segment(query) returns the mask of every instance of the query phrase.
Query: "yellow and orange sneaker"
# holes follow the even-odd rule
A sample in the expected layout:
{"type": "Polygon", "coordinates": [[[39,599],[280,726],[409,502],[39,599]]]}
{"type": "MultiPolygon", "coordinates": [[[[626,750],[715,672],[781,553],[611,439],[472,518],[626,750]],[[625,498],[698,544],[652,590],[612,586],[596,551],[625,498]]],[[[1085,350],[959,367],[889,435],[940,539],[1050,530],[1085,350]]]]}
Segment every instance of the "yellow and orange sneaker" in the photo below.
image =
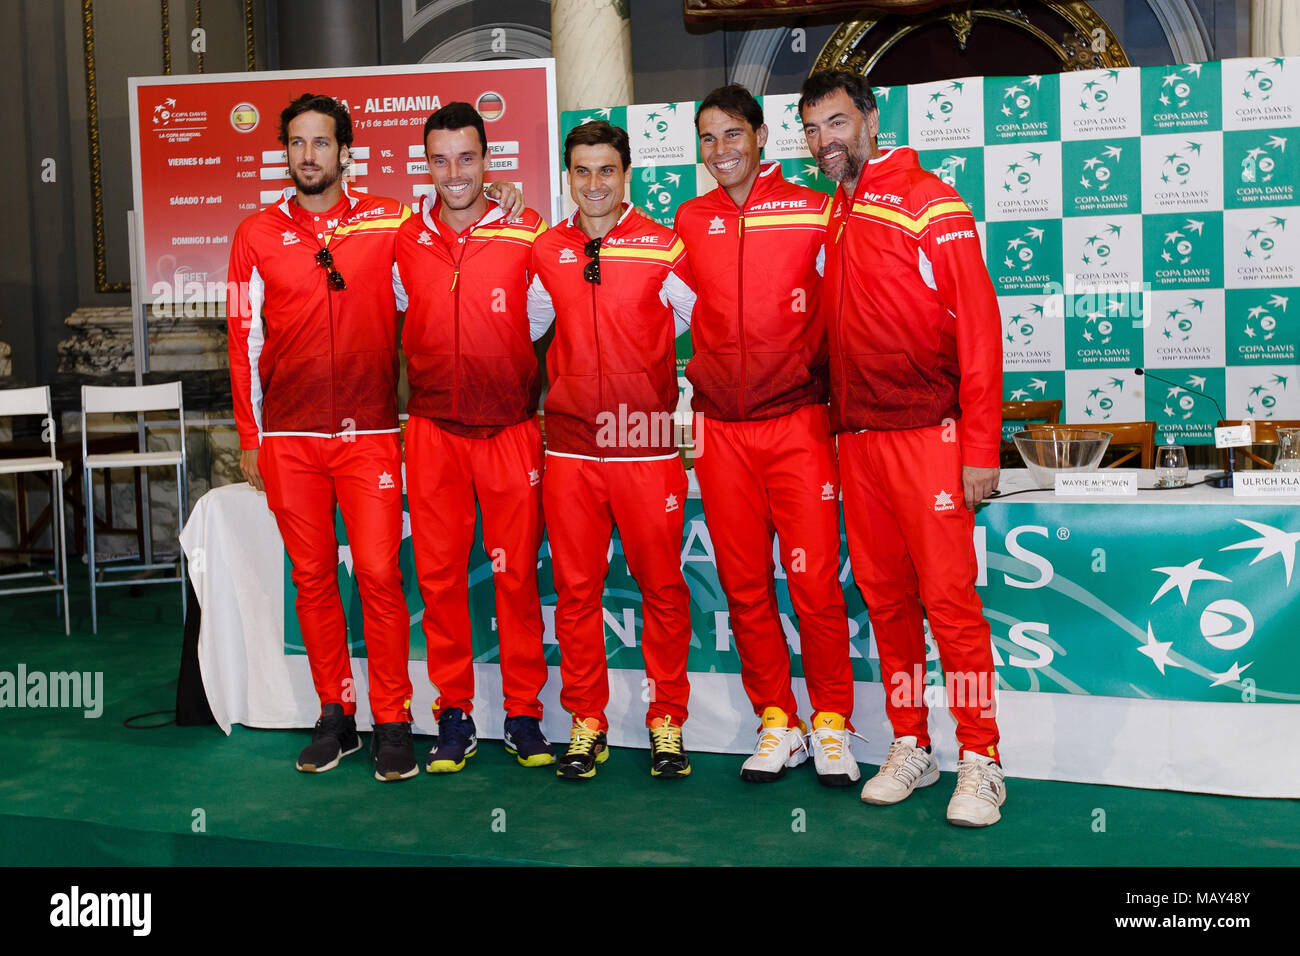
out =
{"type": "Polygon", "coordinates": [[[819,782],[826,786],[839,787],[852,785],[860,779],[860,769],[851,752],[849,738],[856,735],[849,730],[845,716],[829,712],[820,712],[814,716],[812,730],[809,737],[814,764],[819,782]]]}
{"type": "Polygon", "coordinates": [[[768,706],[762,712],[758,739],[755,751],[742,765],[741,778],[750,782],[771,782],[781,778],[788,768],[797,766],[807,761],[808,753],[804,733],[805,725],[800,721],[796,727],[789,727],[789,717],[780,707],[768,706]]]}
{"type": "Polygon", "coordinates": [[[560,778],[569,780],[588,779],[596,776],[596,764],[605,762],[609,755],[605,732],[599,730],[599,720],[593,717],[579,718],[575,717],[571,730],[570,742],[564,753],[558,760],[556,772],[560,778]]]}

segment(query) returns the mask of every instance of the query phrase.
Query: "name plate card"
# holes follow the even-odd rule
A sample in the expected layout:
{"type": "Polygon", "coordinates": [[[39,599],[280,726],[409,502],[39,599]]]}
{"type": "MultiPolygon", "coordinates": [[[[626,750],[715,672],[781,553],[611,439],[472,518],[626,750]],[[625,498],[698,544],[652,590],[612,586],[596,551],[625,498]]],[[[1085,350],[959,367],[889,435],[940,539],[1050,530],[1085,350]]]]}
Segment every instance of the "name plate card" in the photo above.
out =
{"type": "Polygon", "coordinates": [[[1253,444],[1253,433],[1250,425],[1245,425],[1218,427],[1214,428],[1215,444],[1217,448],[1241,447],[1253,444]]]}
{"type": "Polygon", "coordinates": [[[1300,497],[1300,472],[1247,471],[1234,473],[1233,493],[1234,497],[1300,497]]]}
{"type": "Polygon", "coordinates": [[[1117,474],[1111,474],[1087,472],[1055,474],[1055,495],[1073,497],[1135,497],[1137,493],[1137,475],[1132,472],[1117,474]]]}

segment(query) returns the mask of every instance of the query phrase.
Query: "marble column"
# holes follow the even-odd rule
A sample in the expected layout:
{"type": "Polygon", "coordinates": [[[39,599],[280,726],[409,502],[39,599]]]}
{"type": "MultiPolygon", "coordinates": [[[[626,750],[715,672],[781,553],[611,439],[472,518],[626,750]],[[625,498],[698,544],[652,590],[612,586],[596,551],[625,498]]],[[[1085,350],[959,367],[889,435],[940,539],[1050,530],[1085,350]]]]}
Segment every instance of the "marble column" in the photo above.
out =
{"type": "Polygon", "coordinates": [[[633,98],[629,0],[555,0],[552,4],[551,27],[552,54],[556,61],[558,107],[561,111],[629,104],[633,98]]]}
{"type": "Polygon", "coordinates": [[[1267,56],[1271,57],[1300,55],[1300,4],[1293,0],[1251,0],[1251,29],[1250,52],[1252,56],[1267,56]]]}

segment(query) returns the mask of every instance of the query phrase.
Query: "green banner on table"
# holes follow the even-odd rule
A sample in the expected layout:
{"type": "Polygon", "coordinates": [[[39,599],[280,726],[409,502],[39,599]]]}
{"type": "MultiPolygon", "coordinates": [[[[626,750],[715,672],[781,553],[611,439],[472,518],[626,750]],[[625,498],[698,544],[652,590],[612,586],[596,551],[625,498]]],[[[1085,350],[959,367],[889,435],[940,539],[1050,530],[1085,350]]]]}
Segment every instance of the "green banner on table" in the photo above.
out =
{"type": "MultiPolygon", "coordinates": [[[[999,687],[1013,690],[1204,701],[1300,702],[1300,602],[1293,591],[1295,556],[1300,539],[1300,509],[1284,506],[1007,503],[986,503],[977,514],[975,545],[981,568],[978,589],[991,627],[999,687]]],[[[691,592],[692,641],[690,671],[739,673],[739,663],[699,499],[687,500],[682,568],[691,592]]],[[[610,667],[642,669],[640,595],[616,539],[604,599],[607,655],[610,667]]],[[[469,565],[475,660],[497,660],[491,564],[477,543],[469,565]]],[[[850,621],[852,663],[856,681],[880,681],[879,664],[862,600],[852,582],[846,548],[842,546],[841,570],[850,621]]],[[[360,603],[345,545],[340,552],[339,573],[353,656],[365,656],[360,603]]],[[[412,615],[411,657],[422,660],[425,654],[411,540],[403,540],[400,558],[407,603],[412,615]]],[[[543,544],[539,581],[546,621],[547,663],[560,663],[552,627],[555,598],[548,547],[543,544]]],[[[782,573],[778,570],[778,602],[792,651],[794,675],[801,676],[797,626],[782,573]]],[[[285,651],[304,654],[293,604],[289,562],[285,559],[285,651]]],[[[937,650],[927,633],[927,683],[943,684],[937,650]]],[[[339,541],[347,540],[339,518],[339,541]]]]}

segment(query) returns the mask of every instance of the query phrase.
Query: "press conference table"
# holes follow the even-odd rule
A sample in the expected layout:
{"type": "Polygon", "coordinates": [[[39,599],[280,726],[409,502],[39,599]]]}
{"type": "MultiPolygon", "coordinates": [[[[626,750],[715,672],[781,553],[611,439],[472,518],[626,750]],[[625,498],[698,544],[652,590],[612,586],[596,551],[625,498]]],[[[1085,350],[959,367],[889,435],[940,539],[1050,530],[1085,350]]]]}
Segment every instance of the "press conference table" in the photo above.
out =
{"type": "MultiPolygon", "coordinates": [[[[1300,578],[1291,575],[1300,529],[1300,499],[1248,499],[1202,485],[1119,498],[1061,498],[1035,487],[1025,471],[1007,470],[999,483],[1003,494],[977,510],[975,542],[981,570],[977,585],[992,629],[999,674],[998,711],[1004,763],[1009,776],[1269,797],[1300,797],[1300,761],[1279,759],[1279,746],[1300,736],[1300,652],[1292,646],[1300,627],[1300,578]]],[[[286,647],[286,600],[293,615],[283,547],[264,497],[243,483],[214,489],[197,502],[181,538],[202,612],[198,656],[209,703],[220,727],[308,728],[319,713],[305,656],[286,647]]],[[[743,691],[693,475],[683,559],[692,590],[691,713],[685,736],[691,750],[750,753],[756,722],[743,691]]],[[[606,593],[607,647],[610,659],[610,744],[645,748],[641,679],[633,625],[636,591],[617,586],[627,575],[616,552],[606,593]]],[[[846,567],[842,576],[849,608],[856,684],[854,726],[869,742],[853,742],[859,761],[879,764],[890,742],[879,669],[865,614],[846,567]]],[[[545,732],[553,740],[567,739],[568,715],[561,709],[548,550],[543,546],[541,575],[550,678],[543,694],[545,732]]],[[[502,697],[494,650],[480,655],[476,636],[476,713],[482,738],[500,737],[502,697]]],[[[946,771],[956,766],[954,727],[938,686],[927,691],[936,756],[946,771]]],[[[410,661],[416,733],[434,733],[431,705],[435,695],[421,659],[410,661]]],[[[369,728],[365,660],[354,658],[359,727],[369,728]]],[[[413,582],[406,581],[415,641],[423,609],[413,582]]],[[[495,630],[489,613],[474,615],[477,636],[495,630]]],[[[1140,489],[1154,485],[1153,472],[1136,472],[1140,489]]],[[[793,652],[798,654],[797,624],[786,621],[793,652]]],[[[471,587],[491,589],[490,575],[478,574],[471,587]]],[[[803,680],[797,678],[796,696],[807,713],[803,680]]]]}

